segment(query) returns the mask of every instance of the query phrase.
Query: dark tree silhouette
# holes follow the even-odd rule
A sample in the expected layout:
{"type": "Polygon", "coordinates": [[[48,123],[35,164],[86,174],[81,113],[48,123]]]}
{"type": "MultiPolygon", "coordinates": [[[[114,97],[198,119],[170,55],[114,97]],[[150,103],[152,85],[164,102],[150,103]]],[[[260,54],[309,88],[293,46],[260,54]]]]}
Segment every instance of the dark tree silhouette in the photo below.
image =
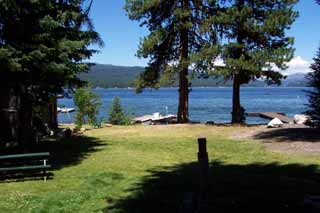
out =
{"type": "Polygon", "coordinates": [[[32,140],[32,133],[37,131],[33,121],[34,119],[35,111],[42,107],[45,109],[52,100],[58,93],[62,93],[64,88],[70,86],[80,84],[77,74],[88,70],[89,64],[83,63],[83,59],[87,59],[96,51],[89,48],[89,45],[96,43],[103,44],[98,35],[94,30],[93,26],[89,18],[89,12],[92,1],[85,4],[86,0],[77,0],[41,1],[25,0],[23,1],[1,1],[0,8],[0,86],[1,93],[0,104],[0,117],[2,121],[0,139],[5,133],[5,129],[9,129],[9,132],[15,132],[20,143],[27,143],[32,140]],[[10,105],[11,99],[16,99],[15,104],[10,105]]]}
{"type": "Polygon", "coordinates": [[[306,113],[310,116],[313,122],[312,122],[316,127],[320,127],[320,47],[314,59],[314,63],[310,66],[313,71],[308,74],[309,84],[312,88],[312,90],[308,92],[309,100],[309,109],[306,113]]]}

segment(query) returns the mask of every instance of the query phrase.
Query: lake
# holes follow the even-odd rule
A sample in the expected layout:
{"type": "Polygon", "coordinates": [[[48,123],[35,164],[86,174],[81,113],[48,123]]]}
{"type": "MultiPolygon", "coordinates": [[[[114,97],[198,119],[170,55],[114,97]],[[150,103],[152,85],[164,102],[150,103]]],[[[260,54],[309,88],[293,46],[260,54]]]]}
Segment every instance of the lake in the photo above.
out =
{"type": "MultiPolygon", "coordinates": [[[[159,112],[163,115],[168,114],[176,114],[178,106],[178,88],[163,88],[158,90],[147,89],[142,94],[135,94],[134,89],[97,89],[93,90],[101,97],[103,104],[99,114],[100,118],[107,118],[108,115],[107,110],[110,106],[114,97],[120,97],[122,105],[127,111],[137,116],[159,112]]],[[[247,112],[259,111],[264,112],[270,111],[277,112],[283,112],[290,116],[303,113],[306,109],[306,105],[308,100],[305,92],[308,88],[269,87],[259,88],[247,87],[241,88],[241,102],[247,112]]],[[[230,122],[231,118],[232,98],[232,88],[192,88],[190,95],[190,107],[189,112],[191,120],[200,122],[213,121],[221,123],[230,122]]],[[[64,123],[69,123],[73,122],[74,113],[64,114],[59,113],[58,118],[59,122],[64,123]]],[[[73,100],[64,98],[58,100],[58,105],[64,105],[68,107],[74,107],[73,100]]],[[[260,118],[248,117],[246,122],[251,124],[258,123],[265,123],[268,121],[260,118]]]]}

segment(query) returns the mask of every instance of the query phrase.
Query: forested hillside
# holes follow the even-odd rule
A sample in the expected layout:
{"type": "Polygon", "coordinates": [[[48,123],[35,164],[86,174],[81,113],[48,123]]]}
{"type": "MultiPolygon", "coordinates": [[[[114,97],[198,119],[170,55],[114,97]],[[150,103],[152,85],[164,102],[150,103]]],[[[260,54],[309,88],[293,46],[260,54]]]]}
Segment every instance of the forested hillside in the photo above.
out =
{"type": "MultiPolygon", "coordinates": [[[[111,88],[117,87],[119,88],[134,87],[134,82],[136,78],[145,68],[136,66],[132,67],[126,66],[121,66],[109,65],[97,64],[94,66],[92,66],[90,72],[85,74],[81,74],[80,77],[83,80],[88,81],[90,85],[94,87],[111,88]]],[[[221,78],[217,78],[211,77],[206,79],[196,77],[192,79],[192,87],[205,87],[228,86],[232,86],[232,81],[226,81],[221,78]]],[[[306,79],[302,73],[289,76],[286,80],[283,81],[282,86],[288,86],[292,87],[297,86],[306,86],[306,79]]],[[[266,86],[265,82],[261,81],[255,81],[243,86],[248,86],[261,87],[266,86]]],[[[177,82],[175,84],[170,86],[177,86],[177,82]]],[[[167,84],[162,86],[168,86],[167,84]]]]}
{"type": "Polygon", "coordinates": [[[97,64],[93,66],[92,66],[90,71],[89,73],[81,74],[80,77],[83,80],[88,81],[91,86],[98,87],[106,88],[119,87],[121,88],[126,87],[133,87],[134,85],[134,80],[144,69],[144,67],[131,67],[121,66],[107,65],[97,64]]]}

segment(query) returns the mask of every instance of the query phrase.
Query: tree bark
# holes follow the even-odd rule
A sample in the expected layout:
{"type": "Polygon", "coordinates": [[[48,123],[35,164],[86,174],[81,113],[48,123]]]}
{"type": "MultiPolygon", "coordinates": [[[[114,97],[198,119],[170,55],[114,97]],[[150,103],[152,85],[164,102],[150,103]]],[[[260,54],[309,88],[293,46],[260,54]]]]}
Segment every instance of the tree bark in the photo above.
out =
{"type": "Polygon", "coordinates": [[[188,69],[184,69],[180,72],[179,87],[179,101],[178,114],[177,119],[178,117],[178,123],[185,123],[189,122],[189,114],[188,110],[189,106],[189,84],[187,76],[188,76],[188,69]]]}
{"type": "Polygon", "coordinates": [[[55,129],[59,128],[58,127],[57,112],[57,98],[52,98],[51,102],[48,104],[49,112],[49,124],[50,128],[55,129]]]}
{"type": "Polygon", "coordinates": [[[233,83],[233,97],[232,114],[232,123],[235,124],[239,124],[243,123],[242,114],[242,108],[240,102],[240,76],[239,74],[235,74],[234,76],[233,83]]]}
{"type": "Polygon", "coordinates": [[[19,133],[18,130],[18,126],[19,122],[18,117],[18,113],[20,101],[20,96],[18,96],[14,90],[15,89],[10,89],[9,96],[8,106],[9,124],[11,131],[11,135],[14,143],[16,143],[18,138],[19,133]]]}
{"type": "Polygon", "coordinates": [[[29,146],[33,141],[33,123],[32,118],[33,120],[32,109],[32,105],[29,101],[24,99],[25,98],[21,98],[21,104],[19,112],[19,133],[20,131],[18,142],[20,146],[27,150],[29,146]]]}
{"type": "MultiPolygon", "coordinates": [[[[233,96],[232,115],[232,123],[235,124],[242,124],[244,121],[243,112],[244,114],[243,109],[240,103],[240,87],[242,83],[241,80],[241,70],[238,70],[238,73],[235,73],[233,77],[233,96]]],[[[238,36],[237,37],[237,43],[239,44],[243,44],[243,36],[242,32],[243,28],[241,21],[237,23],[238,27],[237,32],[238,36]]],[[[244,4],[244,0],[237,0],[236,2],[239,12],[243,9],[244,4]]],[[[236,59],[240,58],[242,53],[242,49],[238,49],[236,53],[236,59]]]]}
{"type": "MultiPolygon", "coordinates": [[[[188,69],[188,50],[189,46],[188,35],[189,34],[188,29],[184,27],[181,31],[180,38],[181,45],[180,62],[180,66],[181,68],[179,76],[179,102],[177,118],[178,123],[188,123],[189,121],[189,114],[188,110],[189,106],[189,90],[188,69]]],[[[189,0],[183,0],[183,10],[187,10],[189,6],[189,0]]],[[[186,23],[189,20],[185,20],[186,23]]]]}
{"type": "Polygon", "coordinates": [[[18,116],[17,111],[18,113],[19,100],[18,96],[13,88],[7,87],[1,87],[0,98],[0,121],[1,119],[0,127],[1,131],[0,132],[0,143],[5,142],[7,143],[1,145],[9,146],[13,146],[17,143],[18,137],[18,116]]]}

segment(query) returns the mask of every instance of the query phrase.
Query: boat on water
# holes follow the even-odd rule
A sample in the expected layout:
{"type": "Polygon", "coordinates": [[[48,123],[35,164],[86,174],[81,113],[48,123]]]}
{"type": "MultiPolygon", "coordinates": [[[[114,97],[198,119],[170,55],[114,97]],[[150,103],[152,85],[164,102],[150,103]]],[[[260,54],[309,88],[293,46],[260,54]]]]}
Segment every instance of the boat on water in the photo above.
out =
{"type": "Polygon", "coordinates": [[[57,107],[57,111],[60,113],[68,113],[76,111],[75,110],[75,108],[60,107],[57,107]]]}
{"type": "Polygon", "coordinates": [[[164,124],[175,123],[177,118],[177,116],[168,114],[170,115],[163,116],[158,112],[157,112],[152,115],[146,115],[133,119],[135,123],[148,124],[154,125],[155,124],[164,124]]]}

